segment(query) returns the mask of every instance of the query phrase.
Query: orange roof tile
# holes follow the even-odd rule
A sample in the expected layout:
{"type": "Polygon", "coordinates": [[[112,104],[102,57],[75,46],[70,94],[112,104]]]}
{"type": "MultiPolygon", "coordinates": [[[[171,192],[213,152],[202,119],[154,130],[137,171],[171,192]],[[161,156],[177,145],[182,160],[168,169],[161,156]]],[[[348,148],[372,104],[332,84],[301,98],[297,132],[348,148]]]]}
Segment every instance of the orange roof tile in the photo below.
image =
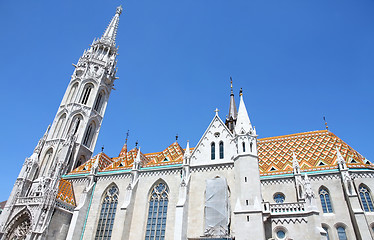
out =
{"type": "Polygon", "coordinates": [[[69,174],[70,174],[89,173],[90,172],[93,165],[98,157],[99,157],[99,164],[98,171],[100,171],[102,170],[112,163],[113,163],[113,160],[105,154],[106,153],[101,152],[94,157],[90,159],[80,166],[70,172],[69,174]]]}
{"type": "Polygon", "coordinates": [[[73,206],[76,206],[76,202],[72,185],[70,182],[64,179],[60,179],[58,192],[56,198],[60,200],[73,206]]]}
{"type": "Polygon", "coordinates": [[[373,166],[365,164],[365,158],[335,135],[327,130],[323,130],[321,131],[315,131],[260,139],[258,141],[258,150],[260,175],[269,175],[287,173],[292,173],[293,170],[292,165],[292,152],[294,152],[298,161],[302,171],[309,171],[331,169],[337,168],[336,157],[336,148],[338,148],[347,163],[348,167],[356,168],[363,167],[371,167],[373,166]]]}

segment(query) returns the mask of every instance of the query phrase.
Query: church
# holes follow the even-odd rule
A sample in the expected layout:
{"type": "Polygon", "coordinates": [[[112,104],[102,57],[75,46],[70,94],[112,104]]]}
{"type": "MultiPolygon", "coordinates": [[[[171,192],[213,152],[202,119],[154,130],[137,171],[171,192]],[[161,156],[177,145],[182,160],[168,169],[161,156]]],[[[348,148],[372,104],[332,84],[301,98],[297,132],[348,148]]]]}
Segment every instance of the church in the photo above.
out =
{"type": "Polygon", "coordinates": [[[373,204],[374,178],[374,165],[328,129],[259,139],[245,105],[245,90],[240,90],[238,107],[231,87],[229,111],[226,118],[222,120],[216,110],[196,146],[190,146],[188,141],[181,146],[177,140],[158,152],[149,153],[139,147],[128,149],[127,142],[118,151],[118,156],[108,156],[103,151],[93,157],[93,153],[110,94],[116,79],[116,69],[118,50],[116,39],[122,7],[118,8],[101,38],[95,39],[79,59],[53,122],[39,141],[30,157],[26,158],[3,211],[0,216],[0,239],[5,240],[25,239],[30,240],[52,239],[87,240],[99,239],[128,240],[188,240],[284,240],[289,239],[300,240],[363,240],[374,239],[374,208],[373,204]]]}

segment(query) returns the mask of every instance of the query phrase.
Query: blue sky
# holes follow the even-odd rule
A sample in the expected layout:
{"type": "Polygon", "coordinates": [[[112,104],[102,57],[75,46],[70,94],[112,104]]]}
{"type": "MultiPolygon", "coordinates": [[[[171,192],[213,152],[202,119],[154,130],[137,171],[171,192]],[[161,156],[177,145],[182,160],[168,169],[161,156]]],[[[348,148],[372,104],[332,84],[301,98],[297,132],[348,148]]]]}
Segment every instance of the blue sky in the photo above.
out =
{"type": "Polygon", "coordinates": [[[189,139],[192,146],[196,144],[213,117],[215,108],[220,109],[219,115],[223,120],[228,112],[230,87],[229,76],[233,76],[235,93],[239,104],[238,93],[242,86],[248,112],[260,138],[316,130],[324,129],[323,116],[326,116],[331,131],[371,161],[374,160],[373,140],[374,92],[374,2],[370,0],[321,0],[311,1],[271,0],[247,1],[202,0],[178,1],[169,0],[105,1],[0,1],[1,53],[0,62],[2,93],[0,97],[2,103],[2,116],[0,120],[0,144],[2,169],[0,173],[0,200],[6,200],[25,158],[30,156],[39,139],[53,119],[73,72],[73,65],[96,36],[100,37],[115,12],[116,7],[122,3],[124,11],[121,17],[117,40],[119,46],[118,67],[118,79],[112,92],[96,147],[95,154],[105,145],[104,152],[113,157],[117,156],[124,142],[126,131],[130,129],[129,147],[133,148],[137,139],[144,153],[161,151],[174,142],[176,133],[183,148],[189,139]]]}

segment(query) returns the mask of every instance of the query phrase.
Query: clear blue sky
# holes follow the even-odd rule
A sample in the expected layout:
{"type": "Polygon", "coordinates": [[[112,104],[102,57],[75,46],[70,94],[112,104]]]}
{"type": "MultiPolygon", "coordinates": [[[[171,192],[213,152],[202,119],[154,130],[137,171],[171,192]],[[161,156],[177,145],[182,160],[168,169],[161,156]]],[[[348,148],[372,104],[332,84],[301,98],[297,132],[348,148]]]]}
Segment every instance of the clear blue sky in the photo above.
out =
{"type": "Polygon", "coordinates": [[[229,77],[233,76],[236,98],[242,86],[248,112],[260,138],[308,131],[325,129],[322,117],[326,116],[331,131],[370,160],[374,160],[373,136],[374,96],[374,0],[318,0],[314,1],[264,0],[255,1],[249,0],[191,0],[187,1],[161,0],[89,1],[0,1],[0,55],[2,116],[0,120],[0,144],[2,168],[0,174],[0,200],[6,200],[25,158],[30,156],[39,139],[53,119],[69,81],[75,63],[94,38],[100,36],[114,14],[116,6],[123,4],[124,11],[121,17],[117,41],[119,46],[118,77],[111,95],[96,148],[96,154],[104,144],[106,153],[113,157],[117,156],[124,142],[126,130],[130,129],[129,146],[133,148],[137,139],[144,153],[162,151],[174,141],[176,133],[180,135],[179,142],[184,148],[188,138],[195,145],[212,119],[216,107],[220,109],[220,115],[223,120],[228,112],[229,98],[229,77]]]}

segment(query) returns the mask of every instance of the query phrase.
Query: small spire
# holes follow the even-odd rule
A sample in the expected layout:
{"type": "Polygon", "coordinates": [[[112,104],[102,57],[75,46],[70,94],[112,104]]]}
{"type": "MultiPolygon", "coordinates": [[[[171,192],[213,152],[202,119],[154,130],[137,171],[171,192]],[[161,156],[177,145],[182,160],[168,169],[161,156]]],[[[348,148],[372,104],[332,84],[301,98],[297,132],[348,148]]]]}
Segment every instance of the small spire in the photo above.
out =
{"type": "Polygon", "coordinates": [[[252,130],[252,126],[248,115],[246,107],[244,103],[242,91],[241,91],[239,107],[238,114],[236,122],[235,129],[236,134],[241,134],[244,130],[244,133],[249,133],[249,132],[253,134],[252,130]]]}
{"type": "Polygon", "coordinates": [[[138,139],[135,144],[136,149],[138,145],[138,139]]]}
{"type": "Polygon", "coordinates": [[[242,96],[243,94],[242,88],[241,87],[239,94],[239,96],[242,96]]]}
{"type": "Polygon", "coordinates": [[[191,155],[189,144],[189,141],[187,141],[187,145],[184,153],[184,161],[187,165],[188,161],[188,160],[191,155]]]}
{"type": "Polygon", "coordinates": [[[230,82],[231,88],[230,99],[229,114],[228,119],[232,118],[233,119],[235,120],[237,117],[237,110],[234,97],[233,88],[233,81],[231,76],[230,78],[230,82]]]}
{"type": "Polygon", "coordinates": [[[294,172],[295,174],[299,174],[300,172],[300,168],[299,163],[294,152],[295,151],[292,151],[293,159],[293,166],[294,172]]]}
{"type": "Polygon", "coordinates": [[[219,109],[217,107],[215,110],[215,115],[218,116],[219,109]]]}
{"type": "Polygon", "coordinates": [[[233,84],[232,77],[230,76],[231,89],[231,93],[233,96],[233,84]]]}
{"type": "Polygon", "coordinates": [[[346,163],[339,150],[337,146],[336,148],[337,156],[337,163],[340,169],[347,169],[346,163]]]}
{"type": "Polygon", "coordinates": [[[126,155],[127,151],[127,143],[129,135],[129,129],[126,134],[125,144],[123,146],[119,154],[119,157],[124,156],[126,155]]]}
{"type": "Polygon", "coordinates": [[[179,137],[177,133],[175,137],[177,143],[178,140],[178,136],[179,137]]]}
{"type": "Polygon", "coordinates": [[[102,153],[104,149],[104,145],[102,145],[101,149],[101,153],[102,153]]]}
{"type": "Polygon", "coordinates": [[[325,123],[325,127],[327,131],[328,130],[328,126],[327,123],[325,116],[323,116],[323,119],[325,123]]]}
{"type": "Polygon", "coordinates": [[[115,43],[118,27],[119,21],[119,17],[121,14],[123,9],[122,6],[118,6],[120,7],[117,7],[115,16],[112,19],[105,31],[100,40],[104,40],[102,41],[107,42],[111,45],[114,45],[115,43]]]}

